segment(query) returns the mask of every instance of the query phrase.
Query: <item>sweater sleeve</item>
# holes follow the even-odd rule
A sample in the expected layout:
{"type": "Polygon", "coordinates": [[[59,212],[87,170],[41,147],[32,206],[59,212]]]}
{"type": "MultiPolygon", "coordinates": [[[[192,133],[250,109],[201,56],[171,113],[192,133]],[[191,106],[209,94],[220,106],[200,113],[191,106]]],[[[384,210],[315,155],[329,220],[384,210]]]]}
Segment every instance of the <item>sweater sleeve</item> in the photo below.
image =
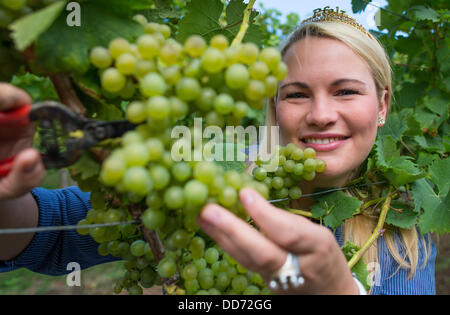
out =
{"type": "MultiPolygon", "coordinates": [[[[5,272],[14,270],[20,268],[25,268],[38,273],[55,276],[70,273],[72,269],[67,270],[67,267],[70,262],[76,262],[83,269],[99,264],[117,260],[117,258],[110,255],[106,256],[99,255],[97,251],[98,244],[88,235],[79,235],[76,230],[69,230],[67,231],[56,231],[35,233],[34,237],[26,249],[14,259],[9,261],[0,261],[0,272],[5,272]]],[[[66,225],[75,225],[82,219],[86,217],[87,212],[91,207],[89,193],[83,192],[77,187],[70,187],[68,188],[52,190],[40,188],[33,189],[32,193],[39,207],[39,227],[44,227],[66,225]]]]}

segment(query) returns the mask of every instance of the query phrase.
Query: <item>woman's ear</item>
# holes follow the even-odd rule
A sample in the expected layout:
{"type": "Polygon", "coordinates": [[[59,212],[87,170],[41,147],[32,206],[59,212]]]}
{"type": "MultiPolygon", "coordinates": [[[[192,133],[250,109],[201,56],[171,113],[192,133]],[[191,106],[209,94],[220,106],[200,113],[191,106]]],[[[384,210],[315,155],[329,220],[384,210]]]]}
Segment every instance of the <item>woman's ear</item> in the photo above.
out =
{"type": "Polygon", "coordinates": [[[381,97],[379,107],[378,117],[380,117],[386,120],[387,116],[390,106],[391,96],[388,88],[385,88],[381,97]]]}

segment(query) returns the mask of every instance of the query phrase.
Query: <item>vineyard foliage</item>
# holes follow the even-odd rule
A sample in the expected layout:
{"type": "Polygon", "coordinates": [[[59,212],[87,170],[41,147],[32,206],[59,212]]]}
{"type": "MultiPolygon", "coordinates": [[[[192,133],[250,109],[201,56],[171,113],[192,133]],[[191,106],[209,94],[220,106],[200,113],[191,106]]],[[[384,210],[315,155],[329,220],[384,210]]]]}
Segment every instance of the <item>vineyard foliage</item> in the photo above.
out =
{"type": "MultiPolygon", "coordinates": [[[[376,17],[379,29],[371,31],[385,47],[391,60],[394,88],[393,100],[385,126],[380,129],[372,152],[364,165],[363,174],[351,184],[367,184],[383,181],[382,185],[365,186],[353,189],[358,198],[349,196],[342,192],[334,192],[319,196],[311,211],[312,217],[334,230],[347,219],[370,210],[364,206],[378,200],[381,204],[396,193],[386,210],[385,224],[407,230],[417,224],[421,232],[450,233],[450,162],[448,155],[450,148],[449,102],[450,90],[450,61],[449,10],[446,1],[390,0],[386,6],[378,9],[376,17]]],[[[129,106],[140,97],[138,93],[110,93],[101,82],[102,76],[93,64],[90,54],[94,47],[107,47],[115,38],[122,38],[133,44],[143,35],[150,32],[148,21],[167,26],[176,42],[183,43],[192,35],[201,35],[207,43],[217,35],[223,35],[231,43],[239,33],[247,4],[242,0],[193,0],[189,1],[177,0],[80,0],[81,15],[78,22],[67,8],[70,1],[44,0],[26,1],[27,6],[19,5],[20,1],[0,0],[0,81],[7,81],[26,90],[35,101],[54,99],[59,100],[87,117],[104,120],[126,119],[129,106]],[[71,18],[80,25],[69,26],[71,18]],[[64,93],[68,88],[72,93],[64,93]]],[[[104,212],[116,201],[118,194],[105,185],[98,185],[102,173],[101,152],[117,147],[113,141],[106,141],[93,150],[84,153],[81,159],[69,169],[82,190],[90,191],[93,209],[104,212]]],[[[278,10],[254,7],[249,17],[249,27],[241,42],[254,44],[259,48],[275,46],[297,25],[305,12],[295,12],[289,15],[286,24],[280,24],[278,10]]],[[[249,107],[241,124],[258,126],[264,124],[264,108],[254,105],[249,107]]],[[[237,274],[245,274],[254,287],[248,292],[266,292],[259,277],[239,268],[237,274]]],[[[209,251],[209,261],[216,262],[214,250],[221,251],[201,232],[194,228],[191,237],[206,239],[207,247],[215,249],[209,251]]],[[[135,261],[128,269],[128,283],[121,283],[117,290],[125,285],[131,293],[139,293],[140,289],[130,284],[131,279],[140,278],[132,273],[137,269],[135,261]]],[[[200,288],[191,281],[186,289],[175,288],[167,283],[168,293],[198,292],[200,288]]],[[[374,3],[364,0],[352,0],[353,13],[361,12],[374,3]]],[[[172,253],[164,259],[166,272],[159,272],[161,279],[169,278],[170,260],[178,254],[172,253]]],[[[241,163],[224,163],[224,169],[243,173],[245,165],[241,163]]],[[[143,200],[130,198],[123,199],[120,207],[131,207],[143,200]]],[[[349,259],[359,250],[349,243],[343,250],[349,259]]],[[[234,274],[237,290],[243,293],[246,287],[243,279],[234,274]]],[[[197,113],[191,110],[182,122],[189,126],[197,113]]],[[[363,280],[367,272],[359,263],[354,268],[363,280]]],[[[147,285],[158,283],[151,272],[146,272],[147,285]]],[[[144,255],[144,244],[137,242],[134,250],[144,255]]],[[[236,264],[231,257],[219,252],[228,265],[236,264]]],[[[201,263],[197,262],[197,269],[205,268],[201,263]]],[[[147,257],[154,259],[154,252],[147,257]]]]}

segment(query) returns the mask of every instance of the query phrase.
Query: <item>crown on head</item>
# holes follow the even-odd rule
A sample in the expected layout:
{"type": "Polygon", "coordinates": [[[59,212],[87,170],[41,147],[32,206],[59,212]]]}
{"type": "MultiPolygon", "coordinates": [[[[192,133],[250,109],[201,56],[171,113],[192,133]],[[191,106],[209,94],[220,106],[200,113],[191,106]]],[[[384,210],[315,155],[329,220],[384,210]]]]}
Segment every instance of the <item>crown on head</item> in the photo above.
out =
{"type": "Polygon", "coordinates": [[[356,28],[368,36],[368,37],[373,38],[373,35],[366,31],[364,27],[361,24],[357,23],[355,19],[345,14],[346,11],[338,9],[340,8],[336,6],[336,10],[331,9],[328,5],[322,9],[318,8],[313,11],[313,16],[309,18],[302,21],[300,25],[304,25],[308,23],[314,22],[331,21],[345,23],[356,28]]]}

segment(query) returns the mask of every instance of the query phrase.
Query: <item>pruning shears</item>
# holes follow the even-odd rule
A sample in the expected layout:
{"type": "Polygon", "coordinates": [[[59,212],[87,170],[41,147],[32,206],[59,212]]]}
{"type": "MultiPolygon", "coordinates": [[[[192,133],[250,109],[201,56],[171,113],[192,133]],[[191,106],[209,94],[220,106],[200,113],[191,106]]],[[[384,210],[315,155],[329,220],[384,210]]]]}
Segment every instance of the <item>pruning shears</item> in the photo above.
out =
{"type": "MultiPolygon", "coordinates": [[[[119,137],[128,131],[134,129],[137,125],[133,124],[126,120],[110,121],[104,121],[89,119],[75,113],[62,104],[54,101],[46,101],[30,105],[26,105],[10,111],[0,112],[0,125],[11,129],[24,126],[34,122],[38,124],[38,128],[42,159],[46,168],[60,168],[67,167],[74,164],[81,156],[84,151],[104,140],[119,137]],[[65,140],[62,144],[61,139],[65,140]]],[[[15,156],[13,156],[0,161],[0,178],[6,176],[11,171],[15,156]]]]}

